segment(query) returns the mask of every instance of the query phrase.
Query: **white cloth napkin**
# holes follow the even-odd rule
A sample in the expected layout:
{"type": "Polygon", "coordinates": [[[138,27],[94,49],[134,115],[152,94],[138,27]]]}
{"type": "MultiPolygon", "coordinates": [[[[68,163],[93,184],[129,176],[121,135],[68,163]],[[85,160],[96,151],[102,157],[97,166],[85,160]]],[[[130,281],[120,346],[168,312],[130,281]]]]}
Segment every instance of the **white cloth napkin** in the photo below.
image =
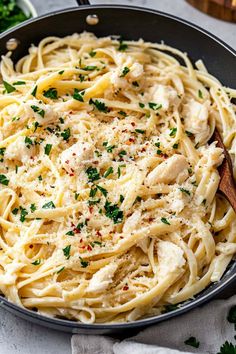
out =
{"type": "Polygon", "coordinates": [[[236,332],[233,324],[228,322],[227,317],[230,308],[236,305],[236,295],[226,300],[216,300],[201,307],[195,309],[181,316],[168,320],[145,329],[135,336],[121,341],[105,336],[76,334],[72,336],[72,354],[175,354],[186,353],[215,354],[219,352],[222,345],[226,341],[236,344],[235,338],[236,332]],[[194,348],[184,343],[191,336],[195,337],[200,343],[199,348],[194,348]]]}

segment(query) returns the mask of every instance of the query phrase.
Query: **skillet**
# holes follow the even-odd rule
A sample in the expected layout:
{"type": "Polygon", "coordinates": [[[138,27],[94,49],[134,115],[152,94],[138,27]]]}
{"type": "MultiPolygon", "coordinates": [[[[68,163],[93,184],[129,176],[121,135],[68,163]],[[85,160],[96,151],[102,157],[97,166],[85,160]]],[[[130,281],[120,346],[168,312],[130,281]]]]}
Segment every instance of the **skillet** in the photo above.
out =
{"type": "MultiPolygon", "coordinates": [[[[12,58],[14,62],[24,56],[32,43],[36,44],[46,36],[65,36],[77,32],[88,31],[93,32],[99,37],[110,35],[120,35],[123,39],[136,40],[142,37],[145,41],[158,42],[162,41],[187,53],[193,62],[198,59],[202,59],[209,71],[227,86],[236,87],[236,76],[234,72],[236,65],[236,52],[221,40],[204,30],[188,22],[174,16],[157,11],[133,6],[105,5],[90,5],[88,0],[77,0],[79,7],[51,13],[25,22],[7,31],[0,35],[0,55],[6,54],[9,44],[14,48],[12,58]]],[[[34,311],[27,310],[12,303],[0,295],[0,306],[15,314],[29,321],[55,329],[75,333],[98,334],[111,334],[118,333],[123,334],[143,328],[184,313],[208,301],[230,285],[235,289],[236,281],[236,261],[232,261],[220,281],[211,285],[192,299],[186,302],[179,308],[170,312],[129,323],[109,324],[85,324],[60,318],[51,318],[43,316],[34,311]]]]}

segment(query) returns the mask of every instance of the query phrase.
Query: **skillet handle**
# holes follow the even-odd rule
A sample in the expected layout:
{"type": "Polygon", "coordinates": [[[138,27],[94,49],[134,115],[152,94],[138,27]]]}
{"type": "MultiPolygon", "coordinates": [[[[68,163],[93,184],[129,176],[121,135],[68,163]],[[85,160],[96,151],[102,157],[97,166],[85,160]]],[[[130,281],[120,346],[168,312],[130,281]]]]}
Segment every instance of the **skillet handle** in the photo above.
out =
{"type": "Polygon", "coordinates": [[[90,4],[89,0],[76,0],[77,4],[80,6],[86,5],[90,5],[90,4]]]}

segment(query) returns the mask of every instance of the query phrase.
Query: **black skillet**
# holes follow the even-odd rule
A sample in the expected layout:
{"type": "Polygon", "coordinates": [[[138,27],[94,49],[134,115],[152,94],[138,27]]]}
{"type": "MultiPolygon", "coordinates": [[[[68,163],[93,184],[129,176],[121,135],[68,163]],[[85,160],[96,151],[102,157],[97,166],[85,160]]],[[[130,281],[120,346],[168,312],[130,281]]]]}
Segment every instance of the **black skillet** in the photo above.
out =
{"type": "MultiPolygon", "coordinates": [[[[32,43],[36,44],[43,38],[49,36],[65,36],[77,32],[87,31],[94,32],[97,36],[120,35],[124,38],[136,40],[142,38],[147,41],[156,42],[164,41],[170,45],[188,53],[191,59],[195,61],[200,58],[204,61],[209,71],[219,79],[227,86],[236,87],[236,52],[222,41],[206,31],[192,24],[171,15],[144,8],[127,6],[104,5],[90,6],[88,0],[77,0],[78,4],[83,6],[52,13],[28,21],[3,33],[0,37],[0,51],[1,55],[6,53],[6,46],[14,48],[13,57],[14,62],[26,54],[28,49],[32,43]],[[12,39],[16,39],[17,43],[12,39]]],[[[181,314],[211,299],[229,286],[235,289],[236,281],[236,262],[232,261],[221,280],[213,284],[178,309],[161,315],[129,323],[113,324],[94,324],[88,325],[62,319],[44,317],[35,312],[16,306],[0,296],[0,305],[15,314],[32,322],[56,329],[76,333],[100,334],[125,333],[136,330],[181,314]]]]}

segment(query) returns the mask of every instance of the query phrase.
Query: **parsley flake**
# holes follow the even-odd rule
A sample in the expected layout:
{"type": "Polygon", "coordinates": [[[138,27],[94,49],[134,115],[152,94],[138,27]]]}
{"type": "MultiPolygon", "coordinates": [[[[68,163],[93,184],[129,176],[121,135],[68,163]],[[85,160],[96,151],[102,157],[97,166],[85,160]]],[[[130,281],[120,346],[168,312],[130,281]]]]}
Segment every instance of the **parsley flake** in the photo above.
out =
{"type": "Polygon", "coordinates": [[[80,102],[84,102],[83,96],[80,94],[78,89],[76,87],[74,90],[73,97],[74,99],[80,101],[80,102]]]}
{"type": "Polygon", "coordinates": [[[105,215],[109,218],[113,220],[114,224],[117,224],[122,222],[123,218],[123,211],[120,210],[117,204],[113,204],[112,206],[111,202],[110,202],[106,200],[105,206],[104,207],[105,211],[105,215]]]}
{"type": "Polygon", "coordinates": [[[52,202],[54,201],[50,201],[46,203],[41,207],[44,209],[55,209],[56,208],[54,203],[52,202]]]}
{"type": "Polygon", "coordinates": [[[95,101],[92,99],[90,99],[89,102],[89,104],[93,104],[98,110],[102,112],[107,113],[109,112],[109,108],[105,105],[105,103],[98,100],[95,100],[95,101]]]}
{"type": "Polygon", "coordinates": [[[163,217],[161,218],[161,222],[167,225],[170,225],[170,222],[168,221],[169,220],[163,217]]]}
{"type": "Polygon", "coordinates": [[[63,247],[63,252],[65,257],[67,258],[65,259],[69,259],[70,257],[70,255],[71,245],[67,245],[64,249],[63,247]]]}
{"type": "Polygon", "coordinates": [[[57,88],[50,88],[46,91],[43,91],[43,95],[47,98],[54,99],[58,99],[58,93],[56,89],[57,88]]]}
{"type": "Polygon", "coordinates": [[[109,167],[105,173],[104,174],[104,178],[106,178],[111,174],[114,172],[113,169],[113,167],[109,167]]]}
{"type": "Polygon", "coordinates": [[[16,89],[16,88],[7,82],[3,80],[3,84],[7,93],[11,93],[17,90],[16,89]]]}
{"type": "Polygon", "coordinates": [[[89,262],[84,260],[81,256],[80,259],[81,266],[82,268],[86,268],[89,264],[89,262]]]}
{"type": "Polygon", "coordinates": [[[32,265],[36,265],[36,266],[40,264],[41,263],[41,259],[38,259],[31,263],[32,265]]]}
{"type": "Polygon", "coordinates": [[[192,336],[190,337],[186,340],[185,341],[184,343],[187,345],[191,346],[195,348],[198,348],[200,343],[195,337],[192,336]]]}
{"type": "Polygon", "coordinates": [[[96,180],[100,179],[100,176],[98,171],[97,168],[93,168],[91,165],[90,167],[87,167],[89,168],[85,171],[88,176],[88,181],[91,182],[95,181],[96,180]]]}
{"type": "Polygon", "coordinates": [[[39,107],[35,105],[31,105],[32,110],[36,113],[37,113],[44,118],[45,114],[45,110],[44,110],[39,107]]]}
{"type": "Polygon", "coordinates": [[[4,174],[0,174],[0,183],[7,186],[9,183],[9,179],[7,179],[7,178],[4,174]]]}
{"type": "Polygon", "coordinates": [[[71,135],[71,133],[70,128],[65,129],[62,133],[61,131],[61,134],[62,138],[63,136],[63,140],[68,141],[71,135]]]}
{"type": "Polygon", "coordinates": [[[128,67],[124,67],[122,71],[122,75],[121,73],[120,77],[125,77],[130,71],[130,69],[128,67]]]}
{"type": "Polygon", "coordinates": [[[44,149],[45,154],[48,155],[49,155],[52,148],[52,144],[46,144],[45,148],[44,149]]]}

